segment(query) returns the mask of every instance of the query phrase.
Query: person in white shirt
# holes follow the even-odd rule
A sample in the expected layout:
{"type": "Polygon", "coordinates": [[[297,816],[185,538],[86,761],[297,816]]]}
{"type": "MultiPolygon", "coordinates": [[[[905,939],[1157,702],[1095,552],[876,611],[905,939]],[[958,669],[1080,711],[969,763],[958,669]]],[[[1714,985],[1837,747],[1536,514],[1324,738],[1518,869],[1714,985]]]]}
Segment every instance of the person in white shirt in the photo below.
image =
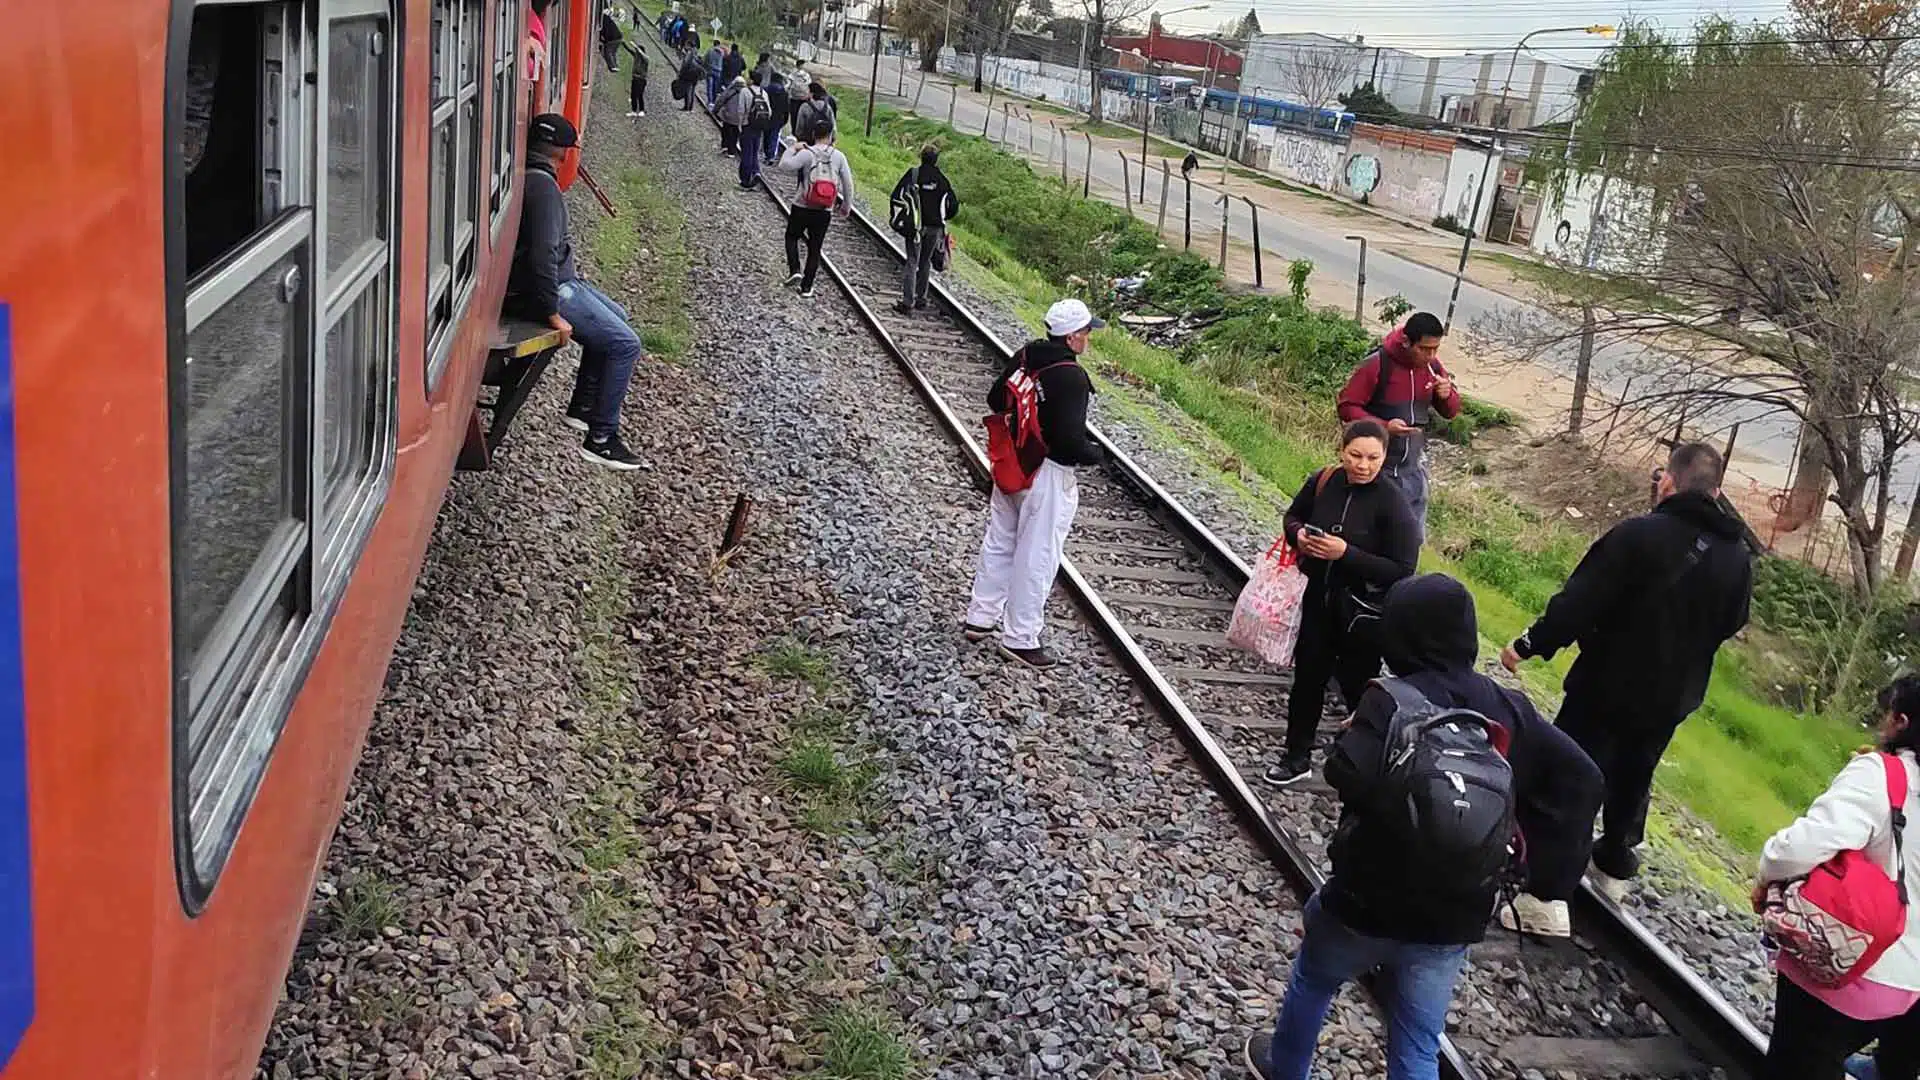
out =
{"type": "MultiPolygon", "coordinates": [[[[1920,903],[1908,906],[1905,934],[1857,979],[1837,989],[1818,986],[1783,952],[1777,963],[1775,1021],[1761,1080],[1837,1080],[1848,1056],[1878,1038],[1874,1059],[1879,1080],[1915,1080],[1920,1073],[1920,903]]],[[[1800,818],[1774,835],[1764,846],[1753,898],[1756,912],[1763,908],[1768,885],[1805,877],[1816,867],[1845,851],[1861,850],[1892,877],[1904,874],[1908,887],[1920,890],[1920,836],[1903,838],[1902,848],[1896,849],[1885,760],[1878,753],[1855,756],[1800,818]]],[[[1916,764],[1920,727],[1910,720],[1920,716],[1920,676],[1903,676],[1882,691],[1878,703],[1883,716],[1878,749],[1895,756],[1907,774],[1906,818],[1920,816],[1920,765],[1916,764]]]]}

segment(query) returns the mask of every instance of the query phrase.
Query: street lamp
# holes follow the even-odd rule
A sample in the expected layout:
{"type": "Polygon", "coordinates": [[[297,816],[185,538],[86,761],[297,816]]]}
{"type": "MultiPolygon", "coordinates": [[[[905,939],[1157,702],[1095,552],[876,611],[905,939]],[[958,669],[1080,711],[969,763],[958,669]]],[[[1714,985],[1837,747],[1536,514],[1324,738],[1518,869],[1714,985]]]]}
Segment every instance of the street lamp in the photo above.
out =
{"type": "MultiPolygon", "coordinates": [[[[1505,127],[1504,123],[1497,123],[1488,137],[1488,144],[1469,219],[1465,224],[1465,232],[1458,265],[1448,305],[1445,326],[1450,329],[1466,268],[1482,202],[1500,131],[1505,127]]],[[[1592,25],[1555,27],[1537,29],[1524,35],[1516,45],[1510,58],[1510,63],[1500,91],[1500,108],[1504,110],[1517,62],[1518,54],[1532,37],[1550,33],[1582,33],[1598,36],[1611,36],[1616,32],[1613,25],[1592,25]]]]}
{"type": "MultiPolygon", "coordinates": [[[[1147,161],[1150,123],[1156,88],[1149,86],[1146,106],[1143,110],[1142,130],[1140,190],[1144,192],[1147,184],[1147,161]]],[[[1159,23],[1164,14],[1156,11],[1149,13],[1149,31],[1145,56],[1147,74],[1151,75],[1151,67],[1154,61],[1154,47],[1159,23]]],[[[1210,3],[1203,3],[1164,12],[1168,16],[1204,10],[1210,7],[1210,3]]]]}

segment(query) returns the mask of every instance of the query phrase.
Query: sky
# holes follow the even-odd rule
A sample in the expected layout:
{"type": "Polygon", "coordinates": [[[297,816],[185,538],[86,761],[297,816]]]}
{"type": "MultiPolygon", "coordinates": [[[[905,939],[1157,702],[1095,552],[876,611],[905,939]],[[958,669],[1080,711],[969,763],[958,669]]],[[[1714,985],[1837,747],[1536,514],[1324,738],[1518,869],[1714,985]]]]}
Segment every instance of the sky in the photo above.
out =
{"type": "MultiPolygon", "coordinates": [[[[1238,20],[1252,6],[1265,33],[1314,32],[1347,38],[1363,34],[1367,44],[1428,54],[1467,51],[1489,51],[1509,47],[1530,31],[1549,27],[1619,23],[1631,18],[1683,33],[1707,15],[1722,15],[1742,22],[1783,20],[1789,9],[1784,0],[1647,0],[1554,0],[1545,4],[1513,0],[1455,0],[1436,9],[1400,0],[1304,0],[1282,3],[1271,0],[1216,0],[1203,10],[1168,15],[1162,25],[1184,32],[1210,31],[1229,20],[1238,20]]],[[[1577,33],[1537,34],[1529,44],[1530,51],[1546,59],[1577,64],[1590,61],[1608,39],[1577,33]]],[[[1171,11],[1187,5],[1171,0],[1158,4],[1158,10],[1171,11]]]]}

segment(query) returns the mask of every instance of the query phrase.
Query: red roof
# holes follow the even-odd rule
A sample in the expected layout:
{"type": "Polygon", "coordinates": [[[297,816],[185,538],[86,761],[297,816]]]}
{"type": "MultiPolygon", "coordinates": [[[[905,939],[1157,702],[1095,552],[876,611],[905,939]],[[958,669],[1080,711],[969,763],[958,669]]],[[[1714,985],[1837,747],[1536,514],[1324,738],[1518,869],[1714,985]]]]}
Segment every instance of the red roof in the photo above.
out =
{"type": "Polygon", "coordinates": [[[1138,51],[1149,59],[1204,69],[1211,68],[1219,73],[1237,76],[1241,73],[1241,57],[1236,51],[1209,39],[1180,37],[1161,31],[1151,35],[1116,35],[1105,38],[1107,48],[1122,52],[1138,51]]]}

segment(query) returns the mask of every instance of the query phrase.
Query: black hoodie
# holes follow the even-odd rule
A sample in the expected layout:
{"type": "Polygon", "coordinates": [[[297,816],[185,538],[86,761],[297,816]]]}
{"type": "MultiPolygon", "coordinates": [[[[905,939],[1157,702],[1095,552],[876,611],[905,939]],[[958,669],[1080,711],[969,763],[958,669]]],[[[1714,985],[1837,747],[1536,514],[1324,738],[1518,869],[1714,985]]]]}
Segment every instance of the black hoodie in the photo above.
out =
{"type": "Polygon", "coordinates": [[[1043,338],[1028,344],[1004,367],[988,394],[988,405],[998,414],[1007,412],[1006,381],[1022,361],[1029,372],[1037,372],[1039,420],[1049,459],[1066,466],[1093,465],[1105,460],[1104,452],[1090,437],[1085,426],[1092,388],[1089,376],[1078,364],[1078,356],[1065,343],[1043,338]]]}
{"type": "MultiPolygon", "coordinates": [[[[1474,669],[1479,647],[1473,597],[1458,581],[1438,573],[1404,579],[1390,589],[1383,606],[1379,637],[1388,668],[1441,708],[1467,708],[1502,726],[1507,736],[1506,756],[1512,769],[1517,821],[1535,861],[1535,882],[1544,870],[1560,884],[1541,891],[1569,893],[1585,866],[1592,819],[1602,796],[1601,774],[1581,750],[1544,720],[1523,693],[1503,688],[1474,669]]],[[[1383,804],[1381,751],[1395,707],[1389,694],[1375,685],[1366,691],[1327,760],[1324,773],[1342,800],[1341,816],[1330,849],[1334,872],[1323,890],[1323,902],[1346,926],[1372,936],[1429,944],[1462,944],[1481,940],[1496,897],[1492,888],[1480,884],[1454,885],[1438,880],[1410,880],[1396,832],[1382,818],[1405,812],[1383,804]]]]}
{"type": "Polygon", "coordinates": [[[1652,512],[1621,521],[1595,542],[1535,624],[1513,644],[1522,656],[1550,657],[1577,642],[1581,651],[1565,681],[1565,692],[1618,702],[1622,725],[1675,726],[1702,703],[1718,647],[1747,624],[1753,571],[1740,522],[1706,494],[1678,493],[1661,502],[1652,512]],[[1690,565],[1688,558],[1700,540],[1705,544],[1690,565]]]}

